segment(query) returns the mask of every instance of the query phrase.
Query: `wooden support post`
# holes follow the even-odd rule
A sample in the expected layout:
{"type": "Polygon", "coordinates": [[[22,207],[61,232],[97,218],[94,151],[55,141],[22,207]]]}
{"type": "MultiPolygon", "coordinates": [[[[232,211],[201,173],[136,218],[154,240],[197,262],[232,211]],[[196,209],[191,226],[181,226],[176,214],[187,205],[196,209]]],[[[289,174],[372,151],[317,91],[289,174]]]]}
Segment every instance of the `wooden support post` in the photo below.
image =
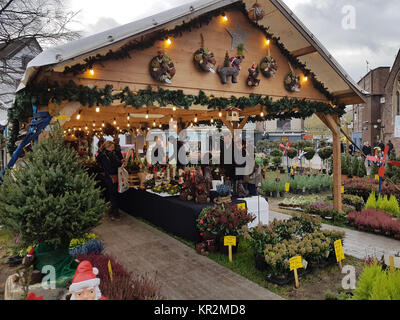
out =
{"type": "Polygon", "coordinates": [[[295,284],[295,288],[298,289],[299,287],[299,282],[297,269],[294,269],[295,284]]]}
{"type": "Polygon", "coordinates": [[[334,209],[340,212],[342,211],[341,181],[341,159],[340,136],[340,128],[338,116],[334,115],[327,114],[317,113],[317,115],[321,120],[332,131],[333,139],[333,174],[334,182],[333,189],[334,205],[334,209]]]}

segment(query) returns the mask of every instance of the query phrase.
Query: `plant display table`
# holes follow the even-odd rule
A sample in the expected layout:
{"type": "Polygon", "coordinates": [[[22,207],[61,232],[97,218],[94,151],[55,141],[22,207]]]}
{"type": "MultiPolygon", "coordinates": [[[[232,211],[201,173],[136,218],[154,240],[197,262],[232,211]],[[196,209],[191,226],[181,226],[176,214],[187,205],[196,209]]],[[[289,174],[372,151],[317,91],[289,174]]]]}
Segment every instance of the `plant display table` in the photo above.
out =
{"type": "MultiPolygon", "coordinates": [[[[157,194],[150,193],[144,190],[129,189],[128,191],[120,195],[121,199],[120,209],[133,216],[142,218],[146,220],[168,232],[191,241],[198,242],[202,240],[196,225],[196,220],[202,209],[208,206],[212,206],[212,203],[206,204],[198,204],[193,201],[181,201],[178,196],[162,197],[157,194]]],[[[244,200],[232,199],[232,205],[247,202],[244,200]]]]}

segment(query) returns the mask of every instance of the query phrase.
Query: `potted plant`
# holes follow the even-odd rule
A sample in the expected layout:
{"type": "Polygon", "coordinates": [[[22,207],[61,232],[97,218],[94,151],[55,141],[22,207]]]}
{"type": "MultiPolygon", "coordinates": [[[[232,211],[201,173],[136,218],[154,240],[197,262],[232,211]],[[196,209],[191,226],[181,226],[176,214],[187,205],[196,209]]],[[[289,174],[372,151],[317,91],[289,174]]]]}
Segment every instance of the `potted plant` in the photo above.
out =
{"type": "Polygon", "coordinates": [[[228,248],[223,245],[225,236],[236,236],[237,245],[232,248],[233,253],[237,252],[239,237],[241,228],[251,222],[256,218],[254,215],[248,214],[247,210],[238,209],[237,205],[227,204],[222,204],[222,205],[211,207],[207,207],[203,209],[197,219],[197,227],[202,235],[207,231],[216,237],[220,252],[228,254],[228,248]]]}

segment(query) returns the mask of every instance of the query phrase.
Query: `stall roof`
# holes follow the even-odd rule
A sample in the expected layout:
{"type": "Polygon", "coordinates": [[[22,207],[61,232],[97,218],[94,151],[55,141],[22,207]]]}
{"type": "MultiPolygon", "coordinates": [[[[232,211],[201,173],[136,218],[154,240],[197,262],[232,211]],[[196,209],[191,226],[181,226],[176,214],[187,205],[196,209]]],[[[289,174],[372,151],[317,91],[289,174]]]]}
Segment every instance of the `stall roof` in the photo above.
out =
{"type": "MultiPolygon", "coordinates": [[[[45,50],[30,62],[19,86],[17,91],[23,89],[40,69],[46,66],[56,69],[69,65],[83,62],[85,58],[100,53],[105,53],[111,49],[120,47],[134,38],[165,28],[170,28],[188,21],[208,12],[227,6],[241,0],[198,0],[192,2],[112,29],[59,46],[45,50]]],[[[334,58],[281,0],[263,0],[259,2],[265,12],[265,17],[258,23],[268,28],[270,32],[280,39],[287,49],[310,69],[335,97],[349,104],[364,102],[365,97],[368,93],[357,85],[353,79],[349,76],[334,58]]],[[[255,0],[242,0],[249,9],[255,0]]]]}

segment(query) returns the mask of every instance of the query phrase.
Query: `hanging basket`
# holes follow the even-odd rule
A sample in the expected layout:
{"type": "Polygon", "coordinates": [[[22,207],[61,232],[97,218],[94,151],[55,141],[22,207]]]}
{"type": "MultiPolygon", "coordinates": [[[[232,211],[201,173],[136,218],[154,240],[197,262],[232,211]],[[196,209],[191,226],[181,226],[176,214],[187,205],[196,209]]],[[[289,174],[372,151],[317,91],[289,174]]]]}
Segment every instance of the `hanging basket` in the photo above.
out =
{"type": "Polygon", "coordinates": [[[264,57],[263,57],[260,63],[260,70],[263,75],[268,78],[270,78],[274,77],[278,68],[276,61],[272,56],[268,55],[264,57]]]}

